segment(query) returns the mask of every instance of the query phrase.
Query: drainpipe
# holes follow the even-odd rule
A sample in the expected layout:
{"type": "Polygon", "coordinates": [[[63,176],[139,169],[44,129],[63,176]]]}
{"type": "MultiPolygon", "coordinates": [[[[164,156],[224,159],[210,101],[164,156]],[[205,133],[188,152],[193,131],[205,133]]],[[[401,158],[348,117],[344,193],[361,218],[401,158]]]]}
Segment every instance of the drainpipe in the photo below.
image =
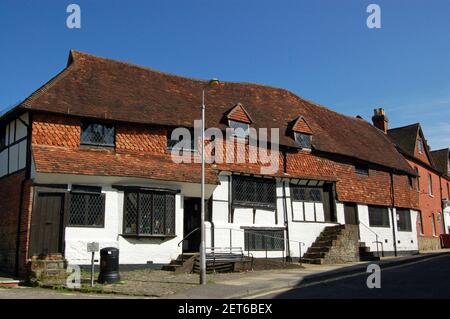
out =
{"type": "Polygon", "coordinates": [[[15,264],[14,272],[15,276],[19,277],[20,257],[20,242],[22,214],[23,210],[24,189],[25,182],[28,180],[24,179],[21,183],[20,199],[18,215],[17,235],[16,240],[15,264]]]}
{"type": "MultiPolygon", "coordinates": [[[[283,203],[284,216],[286,231],[286,235],[287,243],[286,248],[287,246],[286,253],[286,257],[289,262],[291,258],[290,255],[290,242],[289,229],[288,225],[289,225],[288,221],[287,204],[287,200],[285,187],[285,183],[286,182],[282,181],[282,185],[283,203]]],[[[301,258],[301,256],[298,257],[301,258]]]]}
{"type": "Polygon", "coordinates": [[[441,215],[443,230],[443,234],[447,233],[446,232],[445,218],[444,211],[445,209],[443,199],[443,195],[442,182],[440,174],[439,176],[439,180],[440,192],[441,210],[441,215]]]}
{"type": "Polygon", "coordinates": [[[392,222],[393,234],[394,248],[394,252],[395,256],[398,256],[397,249],[397,244],[396,233],[394,225],[395,222],[396,224],[396,219],[394,219],[395,198],[394,183],[393,174],[394,173],[390,172],[391,200],[392,200],[391,211],[392,222]]]}
{"type": "MultiPolygon", "coordinates": [[[[28,125],[22,121],[22,122],[27,128],[27,145],[26,162],[25,179],[21,181],[20,199],[18,215],[17,235],[16,240],[15,262],[14,271],[15,276],[19,277],[20,259],[20,244],[22,216],[24,207],[23,204],[24,197],[25,183],[30,179],[31,175],[31,145],[32,139],[31,141],[32,129],[32,115],[30,111],[28,114],[28,125]]],[[[29,236],[31,225],[27,227],[28,236],[29,236]]],[[[27,258],[27,256],[24,257],[27,258]]]]}

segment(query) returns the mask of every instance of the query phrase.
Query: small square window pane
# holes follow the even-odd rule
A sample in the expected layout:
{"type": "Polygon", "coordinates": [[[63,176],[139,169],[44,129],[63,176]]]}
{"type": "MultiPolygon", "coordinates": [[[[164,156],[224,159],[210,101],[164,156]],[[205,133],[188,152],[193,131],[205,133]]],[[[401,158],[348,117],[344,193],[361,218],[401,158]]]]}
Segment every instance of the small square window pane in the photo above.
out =
{"type": "Polygon", "coordinates": [[[298,145],[302,148],[309,149],[311,149],[311,136],[312,135],[295,132],[295,140],[298,145]]]}
{"type": "Polygon", "coordinates": [[[234,129],[234,136],[241,138],[247,138],[249,134],[249,124],[241,122],[229,120],[229,127],[234,129]]]}

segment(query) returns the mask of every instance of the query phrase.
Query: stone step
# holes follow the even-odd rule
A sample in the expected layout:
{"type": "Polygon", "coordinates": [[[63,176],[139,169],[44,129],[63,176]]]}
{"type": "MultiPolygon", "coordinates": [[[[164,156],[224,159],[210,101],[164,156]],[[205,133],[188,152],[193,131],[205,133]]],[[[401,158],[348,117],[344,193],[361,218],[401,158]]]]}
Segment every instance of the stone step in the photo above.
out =
{"type": "Polygon", "coordinates": [[[324,258],[326,255],[326,253],[324,252],[312,252],[310,253],[308,252],[304,254],[304,257],[310,259],[324,258]]]}
{"type": "Polygon", "coordinates": [[[328,248],[332,246],[334,245],[332,244],[334,244],[332,240],[319,240],[315,241],[312,245],[312,247],[328,247],[328,248]]]}
{"type": "Polygon", "coordinates": [[[322,235],[322,233],[319,237],[319,241],[329,241],[336,240],[340,237],[337,235],[322,235]]]}
{"type": "Polygon", "coordinates": [[[179,260],[184,261],[189,259],[194,256],[198,256],[198,253],[186,253],[178,255],[177,259],[175,260],[179,260]]]}
{"type": "Polygon", "coordinates": [[[327,246],[322,246],[318,247],[314,246],[312,246],[308,248],[307,253],[312,253],[325,252],[325,253],[330,251],[331,247],[327,246]]]}
{"type": "Polygon", "coordinates": [[[182,265],[172,264],[168,264],[170,265],[164,265],[162,268],[162,270],[167,271],[171,271],[175,272],[177,269],[182,267],[182,265]]]}
{"type": "Polygon", "coordinates": [[[323,264],[323,259],[321,258],[302,258],[301,262],[308,264],[323,264]]]}

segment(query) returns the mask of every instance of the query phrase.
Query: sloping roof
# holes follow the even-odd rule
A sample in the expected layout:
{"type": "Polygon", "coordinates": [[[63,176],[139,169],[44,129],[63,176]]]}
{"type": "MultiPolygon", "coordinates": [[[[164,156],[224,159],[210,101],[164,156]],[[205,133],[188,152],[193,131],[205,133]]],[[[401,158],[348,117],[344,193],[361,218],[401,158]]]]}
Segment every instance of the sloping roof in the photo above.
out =
{"type": "Polygon", "coordinates": [[[417,136],[420,125],[418,122],[414,124],[402,127],[390,129],[387,132],[388,137],[404,152],[410,156],[414,157],[415,148],[416,146],[417,136]]]}
{"type": "MultiPolygon", "coordinates": [[[[19,107],[24,109],[46,111],[72,115],[138,123],[193,127],[193,120],[200,118],[201,89],[207,86],[207,81],[185,78],[156,71],[127,63],[107,59],[75,51],[71,51],[67,68],[24,101],[19,107]]],[[[280,128],[280,144],[297,148],[291,133],[288,129],[288,124],[293,121],[302,113],[308,120],[308,124],[314,133],[313,148],[319,151],[347,156],[414,174],[407,163],[384,134],[364,120],[346,116],[301,98],[286,90],[249,83],[238,83],[224,82],[219,87],[209,89],[207,93],[206,108],[206,126],[224,129],[228,126],[222,120],[227,111],[238,103],[245,105],[246,111],[252,115],[252,127],[257,128],[280,128]]]]}
{"type": "Polygon", "coordinates": [[[421,127],[419,123],[415,123],[407,126],[396,128],[391,129],[387,131],[387,135],[398,148],[404,153],[423,162],[429,166],[433,167],[433,159],[430,153],[428,144],[423,134],[421,127]],[[415,153],[416,145],[418,133],[422,140],[424,147],[424,153],[420,159],[415,153]],[[424,161],[429,161],[429,164],[424,161]]]}
{"type": "MultiPolygon", "coordinates": [[[[50,173],[113,176],[138,177],[149,178],[159,180],[183,182],[200,183],[201,179],[201,169],[200,165],[193,165],[188,163],[174,164],[170,156],[158,156],[154,154],[146,156],[139,154],[120,154],[108,150],[78,149],[73,149],[50,146],[34,145],[32,151],[37,173],[50,173]]],[[[218,178],[216,173],[210,169],[205,169],[205,180],[207,184],[218,184],[218,178]]]]}
{"type": "Polygon", "coordinates": [[[432,155],[434,165],[437,170],[444,175],[448,175],[449,152],[449,148],[439,150],[431,151],[431,157],[432,155]]]}

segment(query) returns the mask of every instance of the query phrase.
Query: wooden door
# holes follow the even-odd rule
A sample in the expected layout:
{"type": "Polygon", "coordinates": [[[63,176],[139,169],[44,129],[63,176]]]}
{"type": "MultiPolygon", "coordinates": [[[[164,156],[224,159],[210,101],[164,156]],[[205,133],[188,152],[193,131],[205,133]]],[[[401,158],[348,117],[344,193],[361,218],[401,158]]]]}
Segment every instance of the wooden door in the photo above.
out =
{"type": "Polygon", "coordinates": [[[198,252],[200,244],[201,238],[201,233],[199,228],[201,224],[201,198],[185,198],[184,203],[184,237],[190,235],[183,244],[183,250],[186,252],[198,252]]]}
{"type": "Polygon", "coordinates": [[[334,206],[334,202],[333,189],[331,184],[325,184],[323,188],[323,199],[324,217],[326,222],[336,222],[336,216],[334,206]]]}
{"type": "Polygon", "coordinates": [[[359,223],[357,212],[357,208],[355,203],[344,203],[344,210],[345,220],[345,224],[358,225],[359,223]]]}
{"type": "Polygon", "coordinates": [[[30,242],[30,249],[29,256],[56,254],[63,254],[63,236],[64,194],[58,193],[38,193],[32,214],[30,242]]]}

